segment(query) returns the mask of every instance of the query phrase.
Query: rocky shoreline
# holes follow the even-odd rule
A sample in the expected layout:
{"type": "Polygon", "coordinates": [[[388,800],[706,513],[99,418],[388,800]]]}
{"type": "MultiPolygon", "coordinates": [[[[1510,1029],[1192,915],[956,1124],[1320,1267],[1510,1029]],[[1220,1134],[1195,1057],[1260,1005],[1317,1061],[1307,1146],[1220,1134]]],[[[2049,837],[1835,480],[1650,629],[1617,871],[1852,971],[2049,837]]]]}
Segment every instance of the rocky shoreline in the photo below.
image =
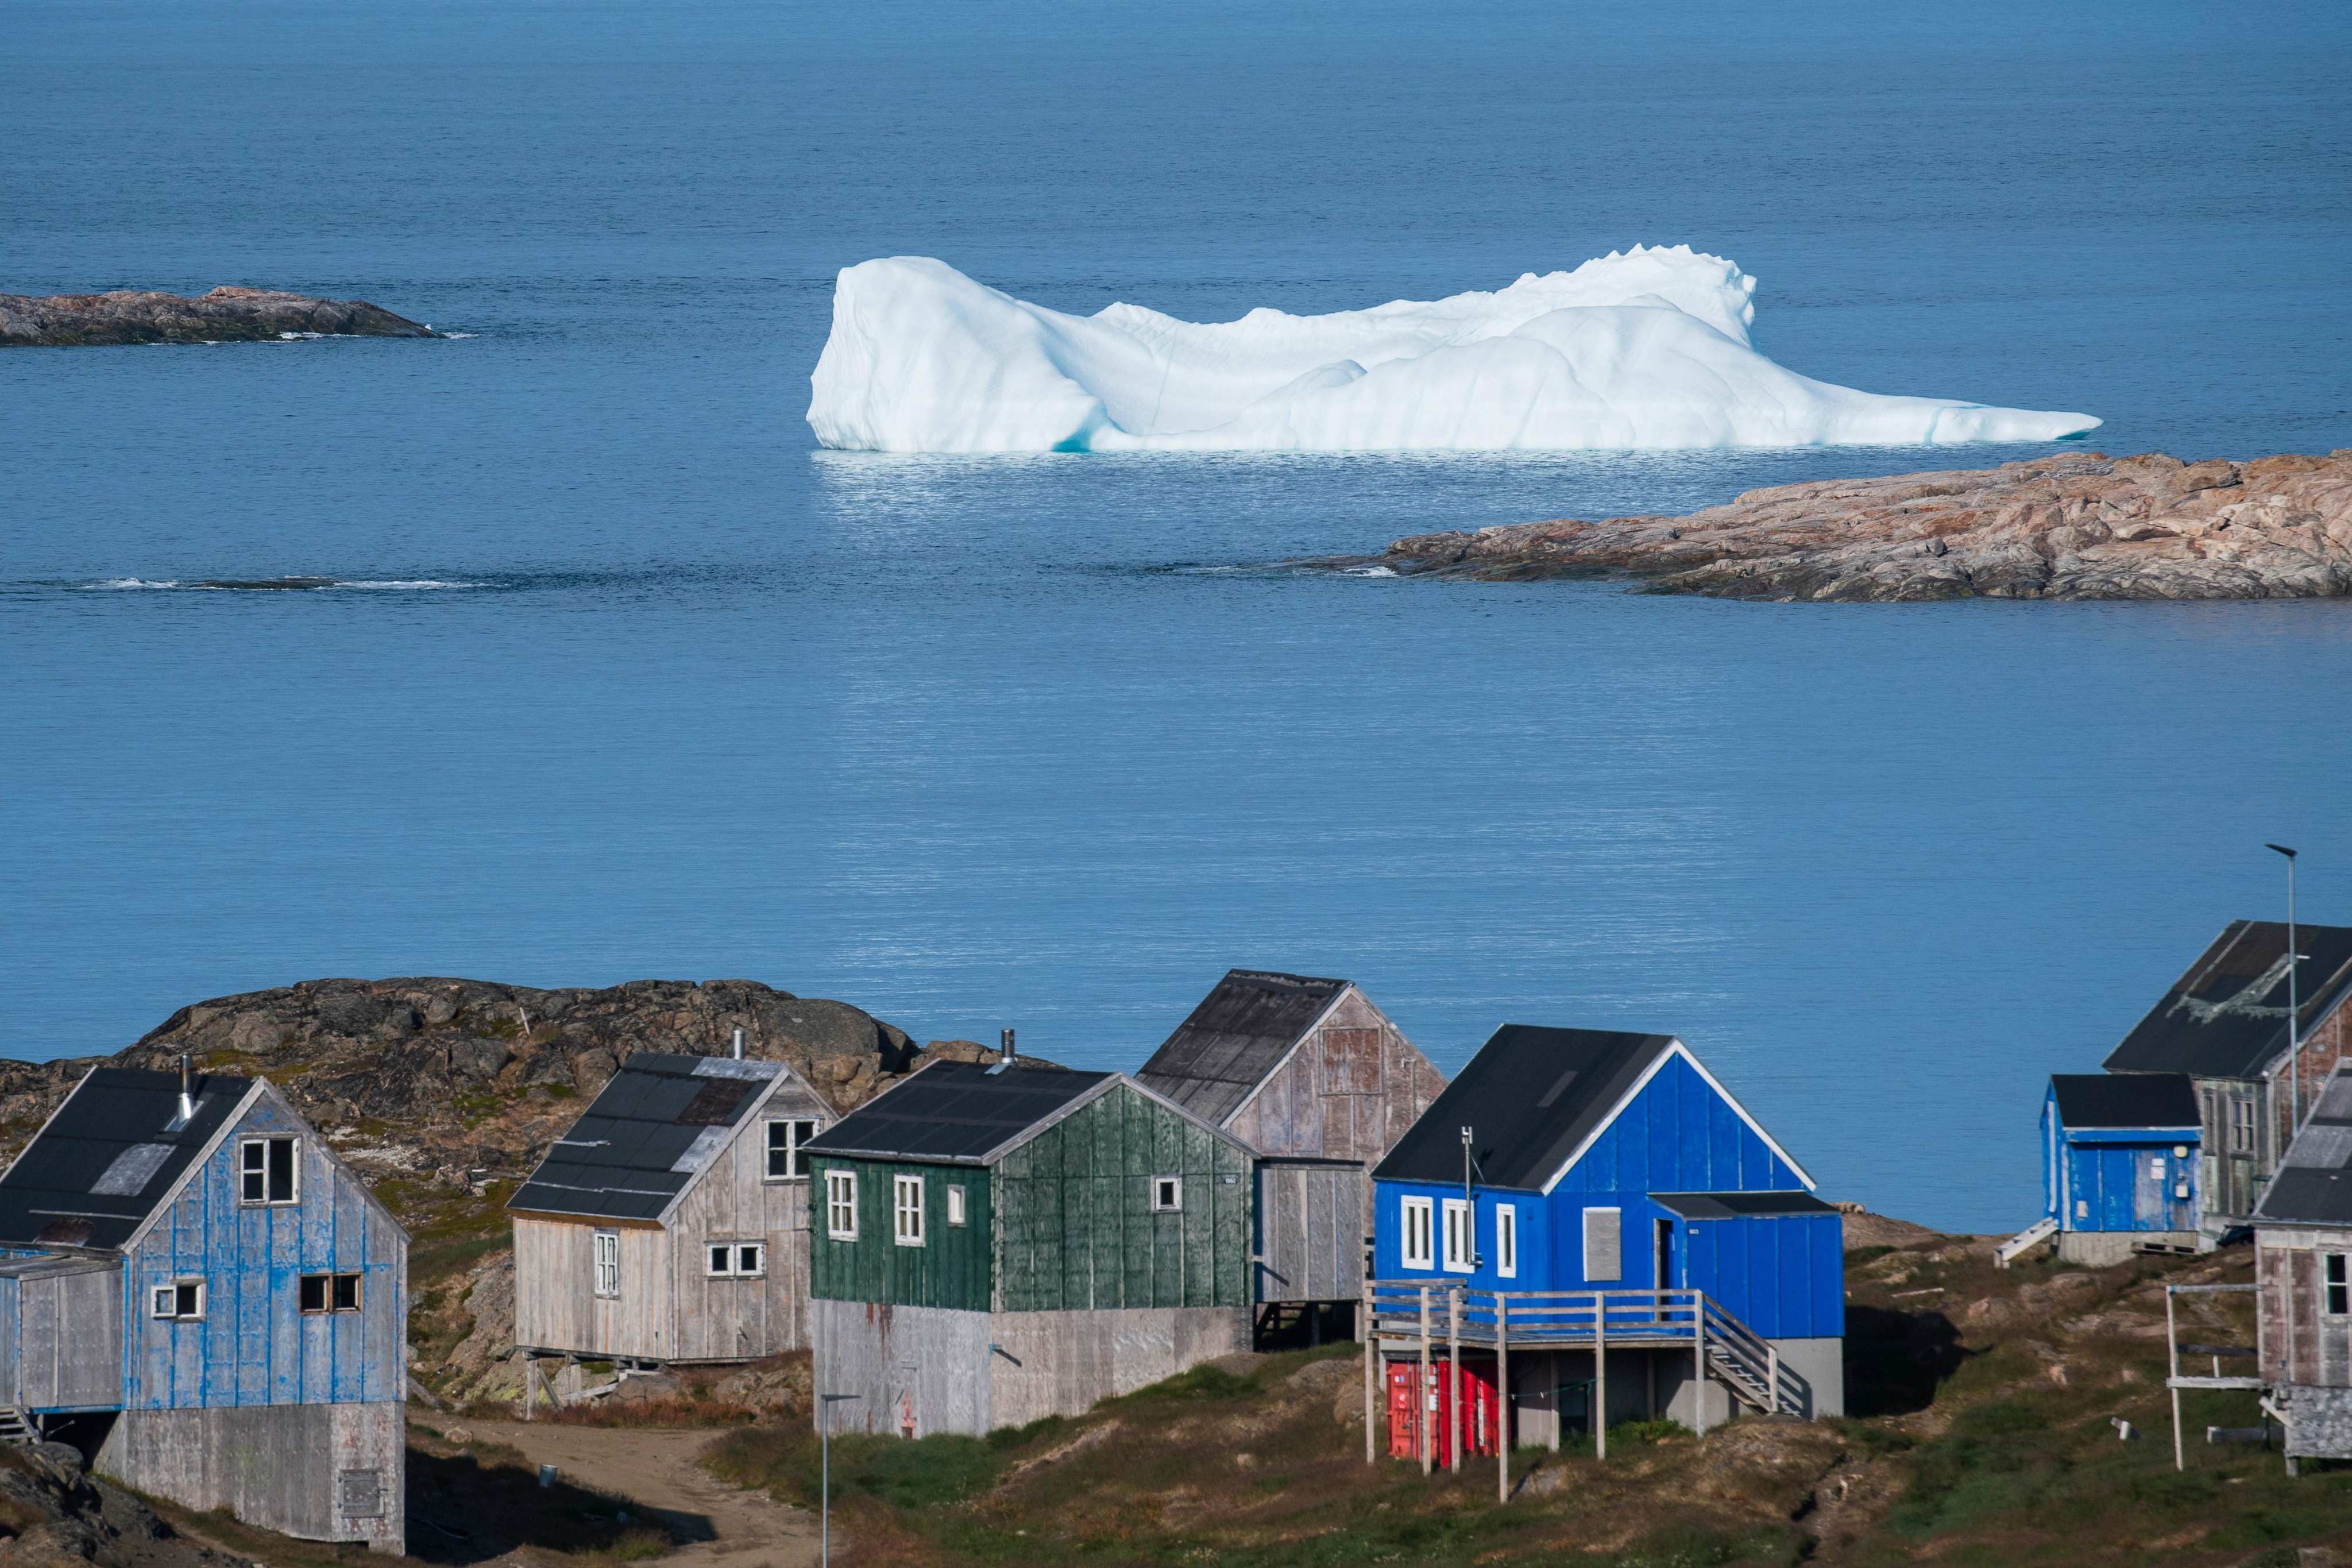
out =
{"type": "Polygon", "coordinates": [[[2326,455],[2186,462],[2159,453],[2115,458],[2094,451],[2063,454],[1988,468],[1794,484],[1756,490],[1686,516],[1630,516],[1597,522],[1566,520],[1401,538],[1372,561],[1403,574],[1508,580],[1561,577],[1630,577],[1654,592],[1783,601],[1889,602],[1966,598],[2204,600],[2352,595],[2352,448],[2326,455]]]}
{"type": "Polygon", "coordinates": [[[135,290],[39,297],[0,294],[0,346],[76,346],[269,341],[310,335],[347,335],[412,338],[438,336],[430,328],[361,300],[335,300],[273,290],[222,286],[195,298],[135,290]]]}

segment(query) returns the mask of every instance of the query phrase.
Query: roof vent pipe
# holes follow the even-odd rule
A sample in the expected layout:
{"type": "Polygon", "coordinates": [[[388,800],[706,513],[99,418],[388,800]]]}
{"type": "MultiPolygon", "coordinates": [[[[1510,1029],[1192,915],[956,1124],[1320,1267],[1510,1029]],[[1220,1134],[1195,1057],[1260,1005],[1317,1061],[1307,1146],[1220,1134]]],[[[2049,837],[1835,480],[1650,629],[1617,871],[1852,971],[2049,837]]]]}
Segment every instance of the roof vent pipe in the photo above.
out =
{"type": "Polygon", "coordinates": [[[181,1123],[184,1124],[193,1119],[194,1108],[192,1094],[192,1071],[190,1056],[184,1052],[180,1057],[180,1068],[181,1084],[178,1103],[178,1117],[181,1123]]]}
{"type": "Polygon", "coordinates": [[[1003,1060],[1009,1062],[1016,1057],[1015,1032],[1013,1027],[1003,1027],[1001,1032],[1001,1045],[1000,1055],[1003,1060]]]}
{"type": "Polygon", "coordinates": [[[743,1041],[744,1030],[740,1026],[733,1029],[732,1041],[732,1058],[740,1061],[744,1055],[743,1041]]]}

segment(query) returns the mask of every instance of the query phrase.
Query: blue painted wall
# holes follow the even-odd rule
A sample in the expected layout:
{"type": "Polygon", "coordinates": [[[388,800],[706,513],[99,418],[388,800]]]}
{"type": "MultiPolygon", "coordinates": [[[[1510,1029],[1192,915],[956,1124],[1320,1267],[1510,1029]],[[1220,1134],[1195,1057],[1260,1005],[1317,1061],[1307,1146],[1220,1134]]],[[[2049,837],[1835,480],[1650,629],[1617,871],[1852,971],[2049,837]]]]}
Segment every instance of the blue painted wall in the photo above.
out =
{"type": "Polygon", "coordinates": [[[2197,1229],[2201,1182],[2201,1129],[2070,1129],[2061,1123],[2053,1089],[2046,1092],[2042,1121],[2046,1217],[2056,1217],[2063,1230],[2092,1232],[2173,1232],[2197,1229]]]}
{"type": "Polygon", "coordinates": [[[388,1216],[369,1205],[358,1178],[328,1152],[320,1134],[268,1093],[257,1100],[125,1260],[123,1406],[136,1409],[390,1401],[404,1398],[405,1238],[388,1216]],[[299,1138],[299,1202],[283,1206],[248,1206],[238,1202],[238,1146],[242,1137],[287,1133],[299,1138]],[[362,1275],[361,1311],[308,1315],[299,1312],[299,1275],[353,1271],[362,1275]],[[206,1315],[197,1322],[160,1320],[149,1315],[152,1287],[199,1277],[206,1282],[206,1315]]]}
{"type": "Polygon", "coordinates": [[[1683,1234],[1691,1284],[1701,1288],[1759,1334],[1773,1339],[1842,1336],[1843,1332],[1843,1216],[1833,1213],[1685,1222],[1683,1234]]]}

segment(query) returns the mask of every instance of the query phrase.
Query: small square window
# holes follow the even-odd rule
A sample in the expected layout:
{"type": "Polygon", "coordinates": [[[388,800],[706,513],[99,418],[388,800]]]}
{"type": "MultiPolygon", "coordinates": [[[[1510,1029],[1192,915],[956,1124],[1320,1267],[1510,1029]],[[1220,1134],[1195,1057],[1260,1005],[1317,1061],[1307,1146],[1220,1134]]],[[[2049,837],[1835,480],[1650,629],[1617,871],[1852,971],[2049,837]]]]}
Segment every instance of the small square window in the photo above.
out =
{"type": "Polygon", "coordinates": [[[947,1223],[951,1226],[962,1226],[966,1224],[965,1188],[960,1184],[950,1184],[946,1188],[947,1205],[947,1223]]]}
{"type": "Polygon", "coordinates": [[[298,1280],[298,1306],[300,1313],[356,1312],[361,1307],[361,1276],[355,1273],[302,1275],[298,1280]]]}
{"type": "Polygon", "coordinates": [[[326,1312],[328,1309],[330,1281],[328,1275],[314,1275],[300,1276],[298,1289],[298,1306],[299,1311],[307,1314],[326,1312]]]}
{"type": "Polygon", "coordinates": [[[736,1274],[743,1278],[757,1278],[762,1274],[761,1247],[754,1243],[736,1247],[736,1274]]]}
{"type": "Polygon", "coordinates": [[[732,1249],[728,1244],[714,1244],[707,1247],[707,1273],[716,1278],[731,1273],[732,1249]]]}
{"type": "Polygon", "coordinates": [[[361,1307],[361,1276],[356,1273],[340,1273],[332,1276],[331,1286],[332,1310],[340,1312],[357,1311],[361,1307]]]}
{"type": "Polygon", "coordinates": [[[807,1175],[805,1146],[820,1130],[820,1122],[811,1119],[772,1120],[766,1123],[766,1179],[772,1181],[798,1179],[807,1175]]]}
{"type": "Polygon", "coordinates": [[[177,1321],[202,1320],[205,1310],[205,1286],[202,1280],[184,1280],[152,1288],[151,1314],[157,1319],[177,1321]]]}
{"type": "Polygon", "coordinates": [[[240,1202],[248,1205],[279,1205],[296,1203],[298,1196],[297,1139],[288,1137],[246,1139],[241,1142],[239,1154],[240,1202]]]}
{"type": "Polygon", "coordinates": [[[1154,1211],[1180,1211],[1182,1206],[1182,1185],[1181,1176],[1161,1176],[1153,1178],[1151,1205],[1154,1211]]]}

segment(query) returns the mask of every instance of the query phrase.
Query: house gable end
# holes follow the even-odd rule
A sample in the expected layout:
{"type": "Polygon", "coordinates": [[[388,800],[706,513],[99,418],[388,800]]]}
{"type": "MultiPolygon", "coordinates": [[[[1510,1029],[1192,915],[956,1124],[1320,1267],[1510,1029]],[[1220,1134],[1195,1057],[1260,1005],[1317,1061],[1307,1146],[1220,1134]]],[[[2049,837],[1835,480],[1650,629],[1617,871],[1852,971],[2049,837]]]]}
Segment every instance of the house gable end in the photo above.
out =
{"type": "Polygon", "coordinates": [[[1561,1188],[1595,1193],[1769,1190],[1814,1186],[1813,1180],[1677,1039],[1650,1067],[1539,1189],[1548,1195],[1561,1188]]]}

